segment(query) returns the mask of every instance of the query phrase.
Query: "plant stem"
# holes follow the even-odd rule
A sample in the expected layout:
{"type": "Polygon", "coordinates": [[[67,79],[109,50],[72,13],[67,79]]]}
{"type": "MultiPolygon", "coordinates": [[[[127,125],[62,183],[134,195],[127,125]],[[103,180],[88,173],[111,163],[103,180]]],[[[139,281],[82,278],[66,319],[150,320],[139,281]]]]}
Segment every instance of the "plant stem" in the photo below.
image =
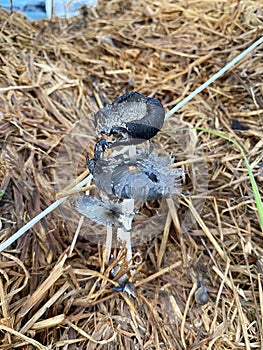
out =
{"type": "Polygon", "coordinates": [[[216,131],[200,127],[196,127],[195,130],[198,130],[210,133],[222,138],[234,144],[239,150],[245,162],[246,167],[249,175],[251,185],[255,200],[258,212],[259,217],[259,221],[261,225],[262,233],[263,231],[263,205],[259,191],[258,187],[248,160],[245,153],[243,149],[237,141],[231,138],[216,131]]]}

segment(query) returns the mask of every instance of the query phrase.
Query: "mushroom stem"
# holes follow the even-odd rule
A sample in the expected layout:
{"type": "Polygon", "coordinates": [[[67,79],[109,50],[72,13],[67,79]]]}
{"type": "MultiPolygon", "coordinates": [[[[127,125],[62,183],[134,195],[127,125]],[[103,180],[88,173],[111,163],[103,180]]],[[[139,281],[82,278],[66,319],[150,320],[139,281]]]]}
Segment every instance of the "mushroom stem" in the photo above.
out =
{"type": "MultiPolygon", "coordinates": [[[[132,253],[131,238],[130,231],[126,230],[127,229],[118,228],[117,233],[117,237],[120,241],[125,242],[127,251],[126,256],[127,261],[131,262],[128,264],[132,264],[132,253]]],[[[128,212],[133,212],[134,210],[134,199],[125,199],[123,202],[124,209],[128,212]]],[[[136,145],[129,145],[128,149],[129,153],[129,156],[132,157],[136,156],[136,145]]],[[[124,219],[128,222],[123,226],[129,228],[131,231],[132,225],[132,219],[124,219]]]]}
{"type": "Polygon", "coordinates": [[[112,246],[112,226],[107,226],[106,244],[105,251],[105,259],[106,265],[107,265],[110,259],[111,250],[112,246]]]}
{"type": "Polygon", "coordinates": [[[117,239],[123,242],[125,242],[126,250],[127,248],[127,253],[126,255],[127,261],[130,261],[129,265],[131,265],[132,253],[131,241],[130,232],[124,229],[120,228],[119,228],[117,232],[117,239]]]}
{"type": "Polygon", "coordinates": [[[129,157],[131,158],[136,156],[136,145],[130,145],[129,148],[129,157]]]}
{"type": "MultiPolygon", "coordinates": [[[[132,218],[128,217],[125,217],[124,220],[126,221],[123,225],[126,229],[122,228],[118,228],[117,233],[117,239],[125,243],[127,251],[127,253],[126,257],[129,262],[130,260],[130,264],[132,263],[131,261],[132,257],[132,253],[131,238],[130,231],[132,227],[132,218]]],[[[134,210],[134,199],[124,199],[123,202],[124,211],[129,212],[135,211],[134,210]]]]}

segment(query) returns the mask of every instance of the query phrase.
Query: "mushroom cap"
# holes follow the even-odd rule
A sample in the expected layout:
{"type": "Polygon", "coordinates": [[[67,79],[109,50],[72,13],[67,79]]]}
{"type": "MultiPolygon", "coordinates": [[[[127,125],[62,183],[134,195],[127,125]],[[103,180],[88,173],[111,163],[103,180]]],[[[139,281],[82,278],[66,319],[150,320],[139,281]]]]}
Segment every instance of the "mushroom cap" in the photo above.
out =
{"type": "Polygon", "coordinates": [[[128,217],[131,219],[134,215],[134,213],[124,212],[122,205],[116,202],[111,201],[104,197],[102,201],[94,197],[90,197],[86,195],[83,195],[78,197],[74,204],[78,212],[95,222],[107,226],[111,226],[113,225],[117,227],[124,227],[125,222],[124,217],[128,217]]]}
{"type": "Polygon", "coordinates": [[[116,141],[116,145],[127,144],[140,143],[150,139],[156,135],[158,131],[162,128],[165,116],[165,111],[160,101],[154,98],[149,97],[134,91],[125,94],[116,99],[114,102],[99,110],[95,115],[95,127],[98,134],[103,133],[110,136],[115,130],[115,134],[119,132],[120,140],[116,141]]]}
{"type": "Polygon", "coordinates": [[[103,158],[97,162],[93,173],[95,185],[103,191],[120,199],[152,200],[174,196],[175,185],[179,190],[179,181],[183,173],[181,169],[172,169],[170,166],[172,159],[169,157],[161,157],[151,154],[147,154],[145,153],[132,158],[121,156],[109,158],[103,158]]]}
{"type": "Polygon", "coordinates": [[[203,286],[199,287],[195,294],[195,299],[198,304],[203,305],[207,304],[209,302],[210,298],[208,293],[205,287],[203,286]]]}

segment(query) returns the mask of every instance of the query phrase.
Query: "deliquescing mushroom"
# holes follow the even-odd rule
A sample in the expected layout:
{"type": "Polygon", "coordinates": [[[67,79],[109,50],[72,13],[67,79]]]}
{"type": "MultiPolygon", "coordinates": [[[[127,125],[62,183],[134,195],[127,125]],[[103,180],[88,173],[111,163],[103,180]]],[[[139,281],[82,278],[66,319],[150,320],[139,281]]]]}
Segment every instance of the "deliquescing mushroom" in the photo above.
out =
{"type": "Polygon", "coordinates": [[[107,148],[109,148],[120,145],[134,145],[145,142],[155,136],[162,127],[165,117],[165,112],[161,102],[157,99],[146,96],[134,91],[125,94],[116,99],[113,103],[106,106],[98,111],[95,115],[95,128],[98,135],[114,136],[115,140],[113,141],[109,141],[103,138],[95,145],[94,152],[94,157],[92,160],[88,159],[88,165],[90,170],[93,170],[97,160],[98,160],[107,148]]]}
{"type": "MultiPolygon", "coordinates": [[[[150,151],[142,150],[131,151],[127,154],[119,154],[109,157],[103,157],[106,149],[122,145],[131,148],[150,139],[156,135],[163,125],[165,114],[164,108],[159,100],[145,96],[137,92],[129,92],[118,98],[112,103],[99,110],[95,115],[95,127],[98,134],[103,137],[94,146],[94,159],[87,158],[87,165],[93,176],[93,182],[102,192],[101,199],[83,195],[76,200],[75,207],[80,213],[95,222],[107,226],[107,235],[111,235],[111,228],[113,224],[117,229],[117,238],[125,243],[127,251],[127,260],[132,260],[132,248],[130,235],[133,219],[136,214],[134,210],[134,200],[145,201],[171,197],[179,193],[180,180],[183,173],[181,169],[170,168],[173,161],[171,155],[162,157],[155,154],[151,148],[150,151]],[[113,137],[110,141],[107,137],[113,137]]],[[[107,246],[107,242],[111,242],[111,238],[107,237],[106,244],[106,261],[110,259],[111,246],[107,246]]]]}

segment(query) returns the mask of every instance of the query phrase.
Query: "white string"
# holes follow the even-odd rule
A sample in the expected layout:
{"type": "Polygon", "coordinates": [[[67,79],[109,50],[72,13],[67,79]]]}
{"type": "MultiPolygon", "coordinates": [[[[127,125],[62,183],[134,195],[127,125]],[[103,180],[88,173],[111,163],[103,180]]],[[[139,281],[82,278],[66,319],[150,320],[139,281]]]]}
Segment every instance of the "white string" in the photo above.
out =
{"type": "Polygon", "coordinates": [[[165,118],[168,118],[181,108],[199,93],[202,91],[217,79],[221,76],[232,67],[241,60],[258,46],[263,43],[263,36],[255,42],[249,47],[247,49],[237,56],[225,66],[222,69],[200,86],[184,99],[176,105],[176,106],[166,113],[165,118]]]}
{"type": "MultiPolygon", "coordinates": [[[[4,250],[5,249],[19,238],[32,227],[44,217],[55,209],[69,197],[67,196],[62,198],[61,198],[53,203],[47,208],[46,209],[31,220],[24,226],[21,228],[7,240],[1,244],[0,245],[0,252],[4,250]]],[[[92,179],[92,175],[90,175],[84,179],[73,188],[74,189],[78,189],[85,185],[92,179]]]]}
{"type": "MultiPolygon", "coordinates": [[[[260,38],[225,66],[218,72],[184,99],[168,112],[166,113],[165,118],[169,118],[171,116],[199,93],[207,87],[237,63],[241,60],[258,46],[263,43],[263,36],[260,38]]],[[[20,229],[7,240],[0,245],[0,252],[5,249],[19,238],[33,226],[38,222],[44,217],[55,209],[68,198],[68,196],[60,199],[56,201],[30,221],[24,226],[20,229]]],[[[92,179],[92,175],[89,176],[76,185],[73,189],[78,189],[85,185],[92,179]]]]}

